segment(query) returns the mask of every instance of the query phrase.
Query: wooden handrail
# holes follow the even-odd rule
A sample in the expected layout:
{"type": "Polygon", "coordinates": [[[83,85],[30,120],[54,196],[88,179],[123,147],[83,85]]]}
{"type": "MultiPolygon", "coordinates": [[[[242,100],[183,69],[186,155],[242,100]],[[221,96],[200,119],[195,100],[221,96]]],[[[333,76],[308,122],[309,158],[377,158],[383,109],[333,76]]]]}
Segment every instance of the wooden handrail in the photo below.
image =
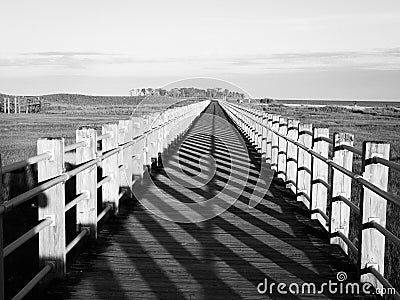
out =
{"type": "Polygon", "coordinates": [[[388,175],[388,168],[400,171],[400,164],[389,160],[389,145],[381,142],[364,142],[363,151],[353,147],[353,136],[349,134],[334,134],[333,140],[327,136],[315,136],[316,129],[312,130],[308,127],[293,121],[288,121],[288,132],[286,133],[274,126],[278,117],[260,110],[250,109],[224,101],[219,102],[234,122],[247,133],[256,131],[253,135],[247,134],[255,145],[258,141],[252,136],[257,135],[258,128],[265,129],[272,134],[263,133],[266,146],[261,154],[277,173],[295,193],[311,210],[311,216],[316,215],[321,216],[320,222],[330,233],[330,243],[338,244],[347,253],[348,247],[360,257],[358,266],[361,281],[370,281],[377,288],[388,283],[383,277],[384,243],[385,236],[396,245],[400,247],[400,238],[386,229],[386,200],[400,206],[400,199],[387,191],[388,175]],[[362,222],[358,225],[361,229],[361,246],[357,249],[349,239],[350,208],[361,215],[362,222]],[[272,148],[280,148],[280,143],[275,143],[276,136],[287,142],[286,173],[282,168],[276,169],[276,162],[272,148]],[[350,201],[351,185],[350,179],[362,186],[362,200],[364,204],[359,207],[350,201]],[[363,156],[363,176],[352,172],[352,154],[363,156]],[[333,172],[330,183],[321,177],[321,169],[326,166],[333,172]],[[309,191],[307,183],[311,185],[320,184],[326,192],[319,194],[309,191]],[[323,142],[332,147],[332,157],[328,157],[328,151],[316,148],[317,143],[323,142]],[[304,160],[305,153],[311,156],[313,161],[313,169],[309,167],[308,162],[304,160]],[[305,136],[313,136],[313,145],[306,145],[305,136]],[[361,274],[362,269],[372,270],[373,277],[367,274],[361,274]],[[293,176],[293,166],[298,166],[294,168],[297,172],[297,177],[293,176]],[[326,204],[328,199],[330,208],[329,215],[326,204]],[[377,261],[371,265],[371,256],[377,261]],[[368,168],[372,163],[376,167],[372,169],[368,168]],[[304,179],[307,174],[311,174],[310,178],[304,179]],[[319,161],[325,165],[315,165],[319,161]],[[375,215],[369,215],[373,209],[375,215]],[[330,226],[325,226],[325,221],[330,226]],[[293,144],[295,148],[288,146],[293,144]]]}
{"type": "Polygon", "coordinates": [[[87,142],[86,141],[83,141],[73,144],[65,146],[64,151],[65,153],[68,152],[75,150],[78,148],[85,147],[87,146],[87,142]]]}
{"type": "Polygon", "coordinates": [[[51,153],[47,152],[33,157],[31,157],[25,160],[19,161],[15,163],[11,164],[2,168],[4,169],[2,170],[3,174],[11,172],[25,167],[29,165],[35,164],[41,161],[49,159],[51,157],[51,153]]]}
{"type": "Polygon", "coordinates": [[[52,223],[52,219],[47,218],[43,220],[37,225],[28,231],[6,247],[4,249],[3,254],[3,258],[7,257],[7,256],[23,244],[29,240],[37,234],[43,229],[50,225],[52,223]]]}
{"type": "Polygon", "coordinates": [[[347,236],[340,231],[336,231],[332,233],[331,232],[331,237],[340,237],[353,252],[353,253],[357,254],[358,253],[358,249],[350,240],[347,236]]]}
{"type": "Polygon", "coordinates": [[[49,263],[44,266],[27,284],[21,289],[19,293],[12,298],[12,300],[19,300],[26,296],[44,277],[50,273],[53,267],[53,265],[49,263]]]}
{"type": "Polygon", "coordinates": [[[66,204],[65,208],[65,212],[66,212],[83,200],[89,198],[89,196],[87,192],[85,194],[85,192],[81,194],[67,204],[66,204]]]}
{"type": "MultiPolygon", "coordinates": [[[[61,277],[65,275],[66,254],[85,237],[97,238],[97,223],[110,211],[118,212],[119,200],[125,195],[131,196],[130,192],[125,190],[118,192],[121,185],[120,176],[126,176],[130,191],[134,183],[142,182],[137,177],[133,180],[128,180],[134,176],[143,177],[144,167],[149,158],[145,150],[150,147],[154,158],[158,159],[158,152],[163,150],[167,146],[191,124],[186,120],[182,124],[187,127],[176,126],[185,116],[193,121],[209,104],[209,100],[188,105],[169,109],[163,112],[163,117],[158,119],[154,116],[155,123],[150,125],[148,117],[134,117],[109,126],[103,125],[103,134],[97,135],[95,129],[85,128],[78,129],[76,134],[77,138],[76,143],[66,146],[63,139],[39,139],[38,144],[38,155],[2,168],[0,155],[0,198],[2,194],[1,173],[11,172],[29,165],[38,163],[39,185],[5,202],[0,202],[0,234],[3,235],[2,222],[3,214],[39,195],[39,202],[45,200],[47,205],[39,205],[39,216],[46,216],[39,224],[29,230],[5,248],[0,243],[0,283],[2,287],[4,278],[3,259],[13,251],[37,234],[39,234],[39,257],[42,268],[39,272],[13,299],[22,299],[34,286],[45,278],[61,277]],[[78,235],[66,246],[65,246],[65,212],[75,206],[77,210],[77,224],[81,229],[78,235]],[[76,197],[65,205],[65,192],[62,185],[72,177],[76,177],[77,186],[76,197]],[[68,172],[63,172],[64,153],[76,150],[76,162],[78,166],[68,172]],[[104,208],[98,215],[97,210],[97,188],[103,189],[103,198],[104,208]],[[104,175],[102,180],[97,181],[97,166],[101,165],[103,172],[108,164],[109,170],[116,170],[104,175]],[[43,261],[44,257],[54,257],[58,259],[53,262],[43,261]],[[102,143],[102,151],[97,150],[98,141],[102,143]],[[104,194],[113,197],[105,199],[104,194]],[[107,128],[114,128],[110,132],[107,128]],[[108,199],[115,201],[111,203],[108,199]]],[[[0,300],[4,300],[4,291],[0,290],[0,300]]]]}

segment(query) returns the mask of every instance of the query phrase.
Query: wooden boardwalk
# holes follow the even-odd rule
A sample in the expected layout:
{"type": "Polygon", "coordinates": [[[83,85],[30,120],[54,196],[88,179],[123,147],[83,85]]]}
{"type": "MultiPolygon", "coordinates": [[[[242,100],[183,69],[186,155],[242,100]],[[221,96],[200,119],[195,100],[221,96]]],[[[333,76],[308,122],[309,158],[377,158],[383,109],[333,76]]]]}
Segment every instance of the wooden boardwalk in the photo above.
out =
{"type": "MultiPolygon", "coordinates": [[[[42,297],[49,299],[265,299],[274,298],[305,299],[345,299],[345,295],[297,295],[263,294],[257,293],[257,285],[266,278],[268,283],[296,283],[311,282],[317,285],[331,280],[337,283],[336,272],[343,271],[347,273],[349,280],[355,280],[355,269],[336,246],[327,244],[325,234],[316,221],[310,220],[306,208],[295,200],[295,196],[275,179],[268,191],[256,191],[262,198],[260,203],[254,208],[249,207],[248,203],[260,173],[260,158],[251,146],[247,144],[250,155],[249,161],[235,149],[238,132],[229,131],[224,124],[225,114],[216,102],[212,102],[205,112],[196,121],[186,134],[170,149],[163,159],[165,166],[169,160],[175,162],[178,154],[183,172],[201,182],[208,182],[203,186],[186,186],[170,178],[162,167],[156,168],[152,174],[152,180],[146,180],[141,191],[141,202],[127,200],[121,207],[119,215],[110,219],[100,232],[96,242],[91,242],[72,264],[65,279],[50,286],[42,297]],[[238,199],[228,209],[212,219],[196,223],[187,223],[202,214],[185,211],[185,204],[204,202],[220,194],[225,201],[234,198],[238,199]],[[214,157],[217,166],[215,175],[210,180],[198,174],[201,169],[206,170],[207,159],[199,163],[199,158],[208,154],[214,157]],[[181,209],[175,209],[167,204],[172,198],[182,203],[181,209]],[[179,223],[168,220],[178,217],[188,221],[179,223]],[[165,212],[160,216],[153,213],[158,210],[165,212]],[[251,170],[245,170],[248,163],[251,170]],[[226,150],[233,145],[230,153],[226,150]]],[[[175,165],[171,164],[172,173],[175,165]]]]}

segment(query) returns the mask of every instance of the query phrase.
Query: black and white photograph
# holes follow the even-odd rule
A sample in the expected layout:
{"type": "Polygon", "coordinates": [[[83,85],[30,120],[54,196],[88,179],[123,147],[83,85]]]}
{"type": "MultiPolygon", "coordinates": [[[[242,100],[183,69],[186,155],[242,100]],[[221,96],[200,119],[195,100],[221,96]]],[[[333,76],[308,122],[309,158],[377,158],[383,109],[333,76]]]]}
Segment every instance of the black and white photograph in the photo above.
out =
{"type": "Polygon", "coordinates": [[[0,0],[0,300],[38,299],[49,300],[151,300],[374,299],[400,299],[400,1],[396,0],[279,0],[167,0],[59,0],[0,0]]]}

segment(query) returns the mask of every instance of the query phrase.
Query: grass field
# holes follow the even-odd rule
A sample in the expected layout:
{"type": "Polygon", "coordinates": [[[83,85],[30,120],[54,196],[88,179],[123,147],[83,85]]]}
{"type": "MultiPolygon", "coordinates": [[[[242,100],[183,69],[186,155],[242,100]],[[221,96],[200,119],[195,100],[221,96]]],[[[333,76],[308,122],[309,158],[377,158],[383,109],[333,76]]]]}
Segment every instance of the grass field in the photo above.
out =
{"type": "MultiPolygon", "coordinates": [[[[312,123],[314,127],[329,127],[331,138],[335,132],[345,132],[354,134],[355,138],[355,147],[361,150],[363,141],[382,141],[390,143],[390,160],[400,162],[400,111],[392,107],[376,107],[368,109],[362,109],[358,108],[350,109],[337,106],[315,107],[310,106],[292,107],[281,105],[264,106],[264,110],[285,117],[299,120],[304,123],[312,123]]],[[[390,241],[386,240],[385,275],[398,291],[400,290],[400,249],[390,241]]],[[[400,237],[400,207],[388,202],[387,219],[387,228],[398,237],[400,237]]],[[[391,170],[389,174],[389,192],[396,195],[400,198],[400,176],[399,172],[391,170]]],[[[357,215],[352,213],[350,224],[350,238],[358,247],[358,224],[359,220],[357,215]]],[[[352,187],[352,201],[359,206],[360,198],[361,187],[353,182],[352,187]]],[[[353,162],[353,171],[360,174],[361,170],[361,159],[355,155],[353,162]]],[[[356,256],[352,255],[353,261],[356,256]]]]}
{"type": "Polygon", "coordinates": [[[116,97],[59,94],[42,96],[44,99],[51,104],[49,108],[45,113],[31,114],[0,114],[0,150],[3,165],[7,165],[25,158],[36,155],[36,142],[39,137],[65,137],[67,145],[73,143],[75,138],[75,130],[81,126],[86,126],[93,127],[100,130],[102,124],[118,122],[118,120],[128,119],[130,115],[145,115],[153,112],[160,111],[172,106],[183,105],[191,100],[185,100],[168,97],[157,96],[139,97],[116,97]]]}

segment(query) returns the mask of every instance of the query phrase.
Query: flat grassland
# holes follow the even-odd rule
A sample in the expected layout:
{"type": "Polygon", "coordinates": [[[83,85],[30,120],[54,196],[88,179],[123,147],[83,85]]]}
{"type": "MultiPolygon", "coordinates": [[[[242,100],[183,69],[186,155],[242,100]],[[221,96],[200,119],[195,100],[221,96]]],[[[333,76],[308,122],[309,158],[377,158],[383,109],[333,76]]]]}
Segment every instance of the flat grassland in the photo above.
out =
{"type": "Polygon", "coordinates": [[[38,138],[45,137],[64,137],[66,145],[74,143],[75,139],[75,130],[82,126],[86,126],[94,128],[100,131],[103,124],[119,122],[117,120],[126,120],[132,115],[145,115],[154,112],[161,111],[171,106],[185,104],[179,99],[160,96],[136,97],[103,97],[92,96],[61,94],[49,95],[43,97],[50,105],[45,113],[27,114],[0,114],[0,152],[2,159],[2,165],[8,165],[17,161],[36,155],[36,143],[38,138]]]}
{"type": "MultiPolygon", "coordinates": [[[[354,146],[361,150],[363,141],[382,141],[390,144],[390,161],[400,162],[400,109],[396,107],[372,107],[368,108],[360,107],[356,107],[352,108],[339,106],[327,106],[323,107],[309,106],[286,106],[278,104],[263,106],[264,111],[292,119],[296,119],[303,123],[311,123],[315,127],[326,127],[330,129],[331,138],[335,132],[344,132],[354,134],[354,146]]],[[[395,286],[398,291],[400,290],[400,248],[386,239],[385,276],[395,286]]],[[[392,203],[388,203],[387,214],[387,228],[398,237],[400,237],[400,207],[392,203]]],[[[398,171],[390,170],[389,175],[389,192],[400,198],[400,175],[398,171]]],[[[359,217],[354,213],[352,213],[350,224],[350,238],[358,248],[358,229],[359,217]]],[[[352,201],[359,206],[360,198],[361,186],[353,182],[352,187],[352,201]]],[[[361,158],[354,154],[353,161],[353,172],[361,174],[361,158]]],[[[356,261],[355,256],[351,254],[351,258],[356,261]]]]}

